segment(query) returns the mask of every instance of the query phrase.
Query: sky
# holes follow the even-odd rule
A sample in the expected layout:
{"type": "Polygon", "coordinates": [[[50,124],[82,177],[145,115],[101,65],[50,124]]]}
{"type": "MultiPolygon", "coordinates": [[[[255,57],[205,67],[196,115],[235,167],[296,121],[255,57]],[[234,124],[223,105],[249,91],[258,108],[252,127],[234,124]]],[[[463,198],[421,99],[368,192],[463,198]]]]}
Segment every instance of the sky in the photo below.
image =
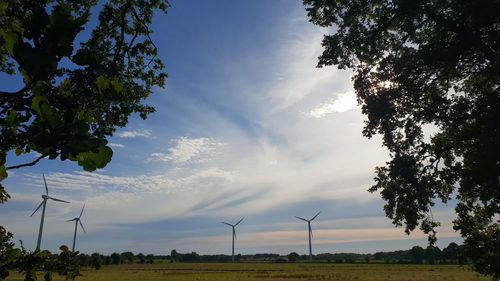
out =
{"type": "MultiPolygon", "coordinates": [[[[157,88],[146,102],[158,110],[145,121],[135,116],[109,140],[114,151],[113,160],[105,168],[89,174],[72,161],[42,160],[36,166],[18,169],[10,173],[4,185],[13,198],[1,207],[0,222],[30,249],[34,249],[41,215],[29,216],[41,201],[44,173],[52,196],[67,200],[72,204],[48,201],[42,244],[42,248],[54,251],[62,244],[71,245],[74,224],[66,221],[77,216],[85,203],[82,220],[86,233],[79,230],[76,249],[84,253],[106,253],[130,251],[137,253],[169,254],[171,250],[204,254],[231,254],[231,228],[220,222],[234,223],[244,217],[237,229],[236,253],[307,253],[307,225],[293,216],[309,218],[322,211],[313,223],[313,253],[338,252],[370,253],[410,248],[415,245],[426,246],[426,236],[418,230],[407,236],[402,228],[395,228],[383,212],[383,201],[378,193],[371,194],[366,190],[373,185],[374,168],[388,160],[388,153],[378,136],[368,139],[362,136],[364,116],[357,104],[351,81],[352,72],[331,67],[316,69],[317,59],[322,50],[321,39],[329,30],[310,24],[301,1],[283,0],[234,1],[230,0],[174,0],[167,15],[157,13],[152,26],[154,40],[169,76],[165,89],[157,88]]],[[[438,246],[442,248],[452,242],[460,242],[459,234],[452,229],[453,204],[433,208],[433,216],[443,224],[438,230],[438,246]]],[[[8,163],[21,163],[34,158],[34,154],[18,157],[9,153],[8,163]]],[[[15,88],[16,79],[0,76],[0,84],[15,88]]]]}

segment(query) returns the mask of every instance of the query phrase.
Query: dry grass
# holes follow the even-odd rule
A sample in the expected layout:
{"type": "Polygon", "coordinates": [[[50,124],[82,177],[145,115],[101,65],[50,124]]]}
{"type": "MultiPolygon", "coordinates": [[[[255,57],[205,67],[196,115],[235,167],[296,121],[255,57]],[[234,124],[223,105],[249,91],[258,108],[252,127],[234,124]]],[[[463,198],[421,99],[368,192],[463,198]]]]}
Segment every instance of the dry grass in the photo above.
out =
{"type": "MultiPolygon", "coordinates": [[[[292,264],[248,263],[231,264],[221,263],[159,263],[146,265],[128,265],[106,266],[99,270],[83,269],[81,277],[77,278],[78,281],[106,281],[117,280],[130,281],[134,280],[155,281],[165,280],[172,281],[252,281],[260,280],[269,281],[281,281],[285,280],[300,281],[316,281],[321,280],[344,281],[485,281],[490,279],[458,266],[444,265],[397,265],[375,264],[329,264],[325,263],[309,264],[304,263],[292,264]]],[[[14,274],[8,280],[22,280],[19,275],[14,274]]],[[[57,280],[63,280],[55,276],[57,280]]]]}

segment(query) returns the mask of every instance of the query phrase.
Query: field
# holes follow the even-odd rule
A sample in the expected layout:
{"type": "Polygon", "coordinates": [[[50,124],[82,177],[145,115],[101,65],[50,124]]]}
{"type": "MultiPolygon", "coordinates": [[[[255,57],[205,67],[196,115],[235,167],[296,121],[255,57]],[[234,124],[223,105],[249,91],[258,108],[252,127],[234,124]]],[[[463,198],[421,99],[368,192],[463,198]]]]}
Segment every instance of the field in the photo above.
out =
{"type": "MultiPolygon", "coordinates": [[[[451,265],[400,265],[378,264],[347,264],[309,263],[285,264],[261,263],[240,263],[236,264],[216,263],[156,263],[158,264],[105,266],[99,270],[87,269],[82,270],[82,276],[76,279],[82,281],[106,281],[117,280],[130,281],[134,280],[153,281],[165,280],[172,281],[234,281],[253,281],[258,280],[277,281],[292,280],[296,281],[317,280],[350,281],[482,281],[492,280],[460,267],[451,265]]],[[[6,280],[22,280],[18,274],[6,280]]],[[[57,275],[55,280],[62,280],[57,275]]],[[[44,279],[40,276],[39,281],[44,279]]]]}

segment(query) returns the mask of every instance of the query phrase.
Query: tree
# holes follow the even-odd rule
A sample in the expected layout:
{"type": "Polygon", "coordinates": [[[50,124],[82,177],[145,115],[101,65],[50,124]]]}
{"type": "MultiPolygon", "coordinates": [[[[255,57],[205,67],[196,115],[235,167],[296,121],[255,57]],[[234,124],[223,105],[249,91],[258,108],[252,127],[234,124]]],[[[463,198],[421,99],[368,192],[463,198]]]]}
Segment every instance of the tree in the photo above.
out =
{"type": "Polygon", "coordinates": [[[425,258],[429,264],[435,264],[437,259],[438,260],[441,259],[442,255],[441,251],[438,247],[430,245],[428,245],[428,246],[425,250],[425,258]]]}
{"type": "Polygon", "coordinates": [[[121,259],[122,263],[132,263],[134,260],[135,255],[131,252],[124,252],[119,255],[121,255],[121,259]]]}
{"type": "Polygon", "coordinates": [[[444,260],[447,261],[456,262],[458,259],[459,247],[456,243],[452,242],[449,245],[442,250],[442,255],[444,260]]]}
{"type": "Polygon", "coordinates": [[[290,252],[292,253],[289,253],[287,257],[289,262],[296,262],[300,257],[300,255],[295,252],[290,252]]]}
{"type": "Polygon", "coordinates": [[[96,252],[91,255],[90,261],[90,265],[94,267],[97,270],[99,270],[102,266],[103,261],[102,256],[98,253],[96,252]]]}
{"type": "Polygon", "coordinates": [[[143,264],[146,262],[145,255],[141,253],[140,253],[136,255],[136,259],[138,260],[138,263],[143,264]]]}
{"type": "MultiPolygon", "coordinates": [[[[44,158],[75,161],[87,171],[103,168],[112,159],[112,150],[107,144],[107,138],[113,135],[117,127],[124,127],[132,113],[138,113],[143,120],[154,111],[153,107],[143,104],[143,100],[149,96],[155,86],[163,87],[166,78],[161,60],[157,58],[157,49],[150,37],[149,25],[156,10],[167,11],[167,0],[108,0],[98,6],[99,12],[97,24],[87,39],[77,37],[82,30],[90,27],[91,12],[98,1],[94,0],[66,1],[34,1],[0,0],[0,70],[3,74],[22,76],[23,86],[14,91],[0,90],[0,182],[8,176],[7,170],[34,165],[44,158]],[[32,162],[16,165],[7,165],[7,154],[12,151],[19,155],[36,152],[38,156],[32,162]]],[[[0,184],[0,203],[10,198],[0,184]]]]}
{"type": "Polygon", "coordinates": [[[410,256],[410,258],[413,263],[420,264],[422,263],[424,257],[425,251],[422,247],[418,246],[415,246],[411,248],[409,252],[410,256]]]}
{"type": "Polygon", "coordinates": [[[116,264],[121,264],[123,262],[121,258],[121,255],[115,252],[113,253],[112,253],[110,257],[111,259],[111,264],[118,265],[116,264]]]}
{"type": "Polygon", "coordinates": [[[170,257],[171,255],[171,260],[175,261],[176,262],[181,261],[182,259],[182,255],[178,253],[174,248],[172,251],[171,249],[170,257]]]}
{"type": "Polygon", "coordinates": [[[391,157],[385,166],[376,168],[375,185],[370,188],[371,192],[379,191],[386,203],[383,209],[396,226],[404,226],[408,234],[417,227],[429,234],[430,242],[434,243],[436,227],[440,224],[432,218],[431,208],[438,201],[446,202],[455,196],[458,202],[454,227],[465,238],[464,247],[476,270],[500,278],[500,228],[498,218],[500,210],[500,89],[500,28],[500,2],[491,0],[473,1],[363,1],[303,0],[312,24],[331,28],[333,34],[325,35],[322,43],[324,50],[319,59],[319,67],[334,65],[341,69],[350,68],[354,70],[354,87],[363,112],[367,117],[363,134],[368,138],[380,133],[391,157]]]}

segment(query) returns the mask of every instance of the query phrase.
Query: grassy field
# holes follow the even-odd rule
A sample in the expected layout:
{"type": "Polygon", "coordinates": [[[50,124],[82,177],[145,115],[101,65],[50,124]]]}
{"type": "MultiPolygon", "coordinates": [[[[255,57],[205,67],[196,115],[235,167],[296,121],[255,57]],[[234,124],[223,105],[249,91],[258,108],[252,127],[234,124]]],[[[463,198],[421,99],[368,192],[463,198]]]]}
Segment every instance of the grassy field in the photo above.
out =
{"type": "MultiPolygon", "coordinates": [[[[306,263],[290,264],[252,263],[227,264],[221,263],[157,263],[159,264],[106,266],[99,270],[87,269],[82,270],[82,276],[76,279],[82,281],[92,281],[131,280],[157,281],[161,280],[178,281],[230,281],[244,281],[265,280],[270,281],[299,280],[303,281],[307,280],[362,281],[468,281],[491,280],[490,278],[484,277],[460,267],[448,265],[397,265],[375,264],[330,264],[324,263],[310,264],[306,263]]],[[[20,276],[16,274],[7,280],[21,280],[20,276]]],[[[62,280],[57,275],[55,280],[62,280]]]]}

